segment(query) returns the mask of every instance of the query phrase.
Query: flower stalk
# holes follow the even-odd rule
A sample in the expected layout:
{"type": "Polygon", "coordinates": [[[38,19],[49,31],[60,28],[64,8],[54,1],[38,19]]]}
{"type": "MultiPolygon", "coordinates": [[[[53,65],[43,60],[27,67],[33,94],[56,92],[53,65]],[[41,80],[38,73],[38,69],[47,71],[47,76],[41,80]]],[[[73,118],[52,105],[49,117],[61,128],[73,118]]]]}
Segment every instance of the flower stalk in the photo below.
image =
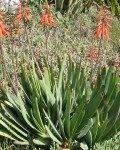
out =
{"type": "Polygon", "coordinates": [[[15,86],[14,85],[9,73],[8,69],[6,65],[6,61],[5,61],[3,49],[2,44],[2,38],[0,38],[0,49],[2,60],[3,68],[5,69],[6,73],[7,76],[11,84],[12,88],[15,93],[17,93],[17,90],[15,86]]]}
{"type": "Polygon", "coordinates": [[[50,11],[49,7],[52,6],[54,6],[54,4],[49,4],[51,5],[45,5],[43,6],[42,15],[40,19],[40,20],[39,24],[42,25],[43,24],[44,25],[45,35],[45,47],[47,55],[47,60],[47,62],[49,58],[48,57],[49,56],[48,43],[49,31],[48,26],[52,27],[54,23],[55,24],[57,25],[55,21],[53,20],[53,16],[50,11]]]}
{"type": "Polygon", "coordinates": [[[26,1],[24,0],[20,0],[21,4],[21,8],[18,8],[19,13],[17,14],[17,18],[16,22],[19,22],[21,19],[24,26],[25,33],[27,42],[27,47],[28,45],[29,52],[31,52],[32,57],[37,67],[38,71],[42,78],[43,78],[43,74],[40,68],[35,56],[32,47],[31,49],[31,44],[30,43],[27,29],[25,21],[25,19],[28,21],[30,21],[30,19],[28,15],[31,11],[29,8],[25,8],[26,4],[26,1]],[[27,13],[24,13],[25,12],[27,13]]]}
{"type": "Polygon", "coordinates": [[[108,28],[112,28],[113,27],[109,24],[109,20],[113,19],[109,17],[110,15],[110,13],[108,13],[106,8],[104,7],[100,7],[99,11],[98,9],[99,18],[96,19],[97,23],[98,22],[96,26],[96,29],[93,35],[91,36],[97,36],[99,38],[99,42],[98,46],[99,44],[98,54],[98,58],[94,67],[93,71],[93,75],[94,75],[99,62],[101,58],[101,48],[102,42],[104,39],[104,38],[108,39],[109,37],[108,28]]]}

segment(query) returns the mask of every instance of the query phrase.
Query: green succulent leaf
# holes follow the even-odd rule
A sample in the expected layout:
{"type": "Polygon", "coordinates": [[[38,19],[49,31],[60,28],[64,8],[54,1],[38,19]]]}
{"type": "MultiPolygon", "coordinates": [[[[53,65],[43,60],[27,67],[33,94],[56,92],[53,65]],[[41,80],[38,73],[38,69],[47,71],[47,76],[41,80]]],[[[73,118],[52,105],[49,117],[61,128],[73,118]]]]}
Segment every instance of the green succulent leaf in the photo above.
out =
{"type": "Polygon", "coordinates": [[[81,123],[84,116],[85,112],[83,109],[85,104],[83,99],[82,101],[79,105],[72,117],[70,123],[70,129],[71,135],[70,133],[71,137],[73,133],[77,130],[81,123]]]}
{"type": "Polygon", "coordinates": [[[40,83],[40,85],[42,89],[47,96],[47,98],[50,104],[53,105],[54,105],[56,100],[54,96],[54,95],[49,88],[45,83],[44,80],[39,81],[40,83]]]}
{"type": "Polygon", "coordinates": [[[53,134],[50,130],[48,126],[46,125],[45,124],[46,131],[47,129],[48,134],[54,142],[55,142],[61,145],[62,144],[53,134]]]}
{"type": "Polygon", "coordinates": [[[80,143],[80,148],[83,150],[89,150],[88,144],[84,141],[80,143]]]}
{"type": "Polygon", "coordinates": [[[33,143],[37,145],[48,145],[48,147],[51,143],[51,139],[48,137],[43,138],[45,137],[39,137],[34,139],[33,138],[33,143]]]}
{"type": "Polygon", "coordinates": [[[103,124],[102,125],[98,127],[98,132],[96,137],[96,141],[99,142],[103,135],[107,127],[108,121],[109,120],[105,120],[103,124]]]}
{"type": "Polygon", "coordinates": [[[61,141],[62,139],[62,138],[58,131],[57,130],[54,125],[45,111],[43,110],[45,115],[51,126],[56,135],[58,136],[61,141]]]}
{"type": "Polygon", "coordinates": [[[92,137],[92,145],[94,145],[94,141],[95,142],[98,130],[99,122],[99,112],[97,111],[94,124],[93,125],[91,129],[92,137]]]}
{"type": "MultiPolygon", "coordinates": [[[[70,119],[71,105],[71,99],[72,98],[68,97],[66,106],[65,115],[65,122],[64,127],[66,134],[69,139],[70,136],[70,119]]],[[[69,92],[69,97],[70,95],[70,90],[69,92]]]]}
{"type": "Polygon", "coordinates": [[[2,112],[1,111],[0,109],[0,118],[2,118],[3,122],[7,122],[5,123],[7,124],[17,131],[24,136],[27,137],[27,133],[20,128],[22,127],[19,126],[12,120],[8,117],[2,112]]]}
{"type": "Polygon", "coordinates": [[[18,91],[17,93],[18,99],[21,111],[23,117],[27,124],[32,128],[37,131],[38,131],[33,124],[31,119],[26,109],[23,101],[18,91]]]}
{"type": "Polygon", "coordinates": [[[32,100],[33,112],[35,117],[40,127],[43,131],[44,133],[45,131],[45,129],[44,124],[42,120],[39,108],[38,102],[39,102],[37,98],[36,97],[32,100]]]}
{"type": "Polygon", "coordinates": [[[28,128],[19,120],[22,118],[23,120],[22,115],[21,113],[21,118],[20,117],[19,115],[19,119],[17,115],[14,114],[16,113],[13,113],[11,109],[3,104],[1,104],[2,108],[11,119],[22,128],[26,131],[27,131],[28,134],[30,132],[28,128]]]}
{"type": "Polygon", "coordinates": [[[6,131],[7,130],[17,138],[20,140],[25,141],[27,141],[25,137],[23,136],[21,135],[23,134],[18,133],[14,128],[10,127],[7,123],[2,120],[0,120],[0,123],[5,129],[6,127],[6,131]]]}
{"type": "Polygon", "coordinates": [[[24,141],[19,141],[15,140],[13,143],[17,145],[29,145],[31,144],[27,141],[23,142],[24,141]]]}
{"type": "Polygon", "coordinates": [[[107,94],[108,90],[111,80],[110,80],[113,72],[114,70],[115,69],[111,66],[108,71],[107,74],[105,82],[105,94],[107,94]]]}
{"type": "Polygon", "coordinates": [[[80,131],[78,137],[80,139],[85,136],[90,129],[93,125],[93,119],[89,119],[91,120],[88,120],[88,122],[80,131]]]}
{"type": "Polygon", "coordinates": [[[89,102],[86,109],[86,114],[84,119],[87,118],[88,118],[92,117],[97,110],[103,98],[102,91],[102,89],[101,89],[97,91],[97,95],[91,100],[89,102]]]}
{"type": "Polygon", "coordinates": [[[91,148],[92,146],[93,141],[92,136],[92,134],[90,130],[89,129],[88,133],[87,133],[85,138],[87,139],[85,140],[89,147],[91,148]]]}
{"type": "Polygon", "coordinates": [[[2,136],[8,138],[12,140],[16,140],[17,138],[12,134],[10,134],[12,133],[6,130],[7,129],[0,128],[0,136],[2,136]]]}

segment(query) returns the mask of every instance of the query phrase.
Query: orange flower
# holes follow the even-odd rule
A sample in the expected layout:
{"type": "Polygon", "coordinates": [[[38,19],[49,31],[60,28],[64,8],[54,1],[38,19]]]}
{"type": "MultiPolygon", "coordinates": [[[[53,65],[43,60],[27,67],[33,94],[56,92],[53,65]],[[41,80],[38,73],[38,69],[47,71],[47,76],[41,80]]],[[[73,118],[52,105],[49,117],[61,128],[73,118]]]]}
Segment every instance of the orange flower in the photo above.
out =
{"type": "Polygon", "coordinates": [[[27,8],[15,8],[15,11],[17,11],[16,18],[17,16],[17,20],[15,21],[16,23],[20,21],[22,18],[23,16],[26,20],[30,21],[31,20],[29,16],[28,15],[31,11],[31,9],[27,8]]]}
{"type": "Polygon", "coordinates": [[[51,4],[48,6],[55,6],[55,4],[51,4]]]}
{"type": "Polygon", "coordinates": [[[26,20],[30,21],[31,20],[29,16],[26,14],[24,14],[24,16],[26,19],[26,20]]]}
{"type": "Polygon", "coordinates": [[[44,5],[43,8],[42,15],[39,23],[42,24],[46,25],[50,25],[52,27],[53,24],[56,24],[57,25],[55,21],[53,19],[53,15],[50,13],[49,6],[55,6],[52,4],[50,5],[44,5]]]}
{"type": "Polygon", "coordinates": [[[43,5],[43,8],[47,10],[49,9],[49,6],[47,5],[43,5]]]}
{"type": "Polygon", "coordinates": [[[78,50],[74,49],[73,48],[72,53],[76,53],[77,51],[78,50]]]}
{"type": "Polygon", "coordinates": [[[10,35],[5,29],[3,25],[3,22],[0,22],[0,37],[1,39],[3,35],[7,35],[10,36],[10,35]]]}
{"type": "MultiPolygon", "coordinates": [[[[21,7],[16,7],[18,8],[13,9],[17,12],[16,15],[17,19],[16,19],[15,23],[19,22],[22,18],[24,18],[29,21],[31,20],[29,16],[27,15],[32,12],[31,11],[31,10],[32,9],[23,7],[26,6],[26,0],[20,0],[20,3],[21,7]]],[[[14,5],[17,5],[18,6],[19,4],[15,2],[14,1],[14,5]]]]}
{"type": "Polygon", "coordinates": [[[48,21],[50,25],[51,27],[53,23],[53,18],[52,14],[49,14],[48,21]]]}
{"type": "Polygon", "coordinates": [[[18,3],[13,1],[14,4],[12,5],[17,6],[20,4],[18,3]]]}
{"type": "MultiPolygon", "coordinates": [[[[0,21],[4,22],[3,21],[3,19],[1,15],[4,15],[6,13],[2,11],[0,11],[0,21]]],[[[1,5],[0,8],[2,7],[1,5]]]]}
{"type": "Polygon", "coordinates": [[[27,13],[31,13],[31,9],[29,8],[25,8],[25,12],[27,13]]]}
{"type": "Polygon", "coordinates": [[[104,36],[107,38],[109,38],[108,29],[106,28],[112,28],[112,27],[109,23],[108,21],[112,19],[107,16],[111,15],[108,13],[107,12],[105,8],[101,7],[100,6],[100,10],[98,12],[100,16],[100,17],[96,19],[98,22],[98,24],[96,26],[96,30],[94,34],[92,36],[96,35],[97,36],[100,38],[102,38],[104,36]]]}
{"type": "Polygon", "coordinates": [[[68,145],[68,142],[66,141],[63,142],[64,145],[68,145]]]}
{"type": "Polygon", "coordinates": [[[5,14],[5,12],[0,12],[0,16],[1,15],[5,14]]]}

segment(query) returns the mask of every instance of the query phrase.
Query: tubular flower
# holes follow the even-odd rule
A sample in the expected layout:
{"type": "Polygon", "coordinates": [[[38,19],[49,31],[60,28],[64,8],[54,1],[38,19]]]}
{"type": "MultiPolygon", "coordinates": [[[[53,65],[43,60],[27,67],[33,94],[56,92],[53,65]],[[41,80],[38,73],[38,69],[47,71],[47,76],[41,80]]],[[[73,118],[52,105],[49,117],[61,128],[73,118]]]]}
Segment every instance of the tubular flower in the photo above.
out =
{"type": "Polygon", "coordinates": [[[52,27],[53,24],[56,24],[57,25],[55,21],[53,20],[53,16],[50,11],[49,8],[49,6],[53,6],[53,4],[49,5],[44,5],[43,8],[42,15],[39,23],[42,24],[46,25],[50,25],[52,27]]]}
{"type": "Polygon", "coordinates": [[[20,4],[16,2],[12,2],[15,3],[12,5],[17,6],[20,4]]]}
{"type": "Polygon", "coordinates": [[[17,12],[17,16],[16,14],[17,20],[15,21],[16,23],[19,22],[22,18],[23,16],[26,20],[30,21],[31,20],[29,16],[27,15],[32,11],[28,8],[24,9],[24,10],[21,8],[17,8],[15,9],[17,12]]]}
{"type": "Polygon", "coordinates": [[[11,36],[19,34],[20,29],[23,29],[18,25],[14,23],[14,18],[12,21],[13,23],[11,25],[11,22],[7,21],[6,22],[7,26],[8,26],[7,30],[10,34],[11,36]]]}
{"type": "Polygon", "coordinates": [[[110,18],[109,17],[110,14],[106,12],[106,9],[102,7],[101,7],[99,11],[98,12],[100,16],[100,17],[96,19],[98,22],[98,24],[96,26],[96,30],[94,34],[93,33],[93,37],[95,35],[99,37],[100,38],[104,36],[107,38],[109,38],[108,29],[106,28],[112,28],[112,27],[109,23],[108,21],[112,19],[110,18]]]}
{"type": "Polygon", "coordinates": [[[3,23],[4,22],[0,21],[0,37],[1,39],[3,35],[7,35],[10,36],[9,32],[7,32],[7,29],[6,31],[3,25],[3,23]]]}
{"type": "MultiPolygon", "coordinates": [[[[31,20],[29,16],[28,16],[30,12],[31,14],[31,9],[29,8],[24,8],[25,4],[26,6],[26,1],[25,0],[21,0],[21,6],[23,7],[20,8],[18,7],[14,9],[17,13],[16,14],[17,20],[15,22],[17,23],[18,22],[23,18],[24,18],[29,21],[31,20]]],[[[15,3],[15,5],[19,5],[17,4],[15,3]]]]}
{"type": "MultiPolygon", "coordinates": [[[[3,35],[6,35],[10,36],[9,32],[6,31],[8,30],[5,30],[3,23],[4,25],[4,19],[3,21],[2,15],[6,14],[4,13],[6,12],[0,12],[0,37],[1,39],[3,35]]],[[[1,5],[0,7],[1,9],[1,5]]]]}
{"type": "MultiPolygon", "coordinates": [[[[6,12],[0,11],[0,21],[4,22],[3,21],[2,15],[6,14],[4,13],[6,12]]],[[[3,7],[1,6],[0,6],[1,9],[3,7]]]]}

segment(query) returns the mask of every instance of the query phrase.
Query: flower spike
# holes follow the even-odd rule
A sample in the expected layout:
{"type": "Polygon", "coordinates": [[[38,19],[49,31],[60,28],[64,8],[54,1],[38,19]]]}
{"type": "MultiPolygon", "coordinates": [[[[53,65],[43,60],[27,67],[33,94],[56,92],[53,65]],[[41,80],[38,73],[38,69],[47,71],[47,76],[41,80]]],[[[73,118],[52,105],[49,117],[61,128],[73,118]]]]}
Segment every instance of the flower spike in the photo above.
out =
{"type": "Polygon", "coordinates": [[[106,8],[100,7],[100,8],[98,12],[100,16],[100,17],[95,20],[99,22],[98,23],[96,26],[96,30],[92,36],[99,36],[97,37],[102,38],[104,36],[107,38],[109,38],[108,29],[106,28],[112,28],[112,27],[109,23],[108,21],[112,19],[111,18],[107,17],[111,14],[107,13],[106,8]]]}

